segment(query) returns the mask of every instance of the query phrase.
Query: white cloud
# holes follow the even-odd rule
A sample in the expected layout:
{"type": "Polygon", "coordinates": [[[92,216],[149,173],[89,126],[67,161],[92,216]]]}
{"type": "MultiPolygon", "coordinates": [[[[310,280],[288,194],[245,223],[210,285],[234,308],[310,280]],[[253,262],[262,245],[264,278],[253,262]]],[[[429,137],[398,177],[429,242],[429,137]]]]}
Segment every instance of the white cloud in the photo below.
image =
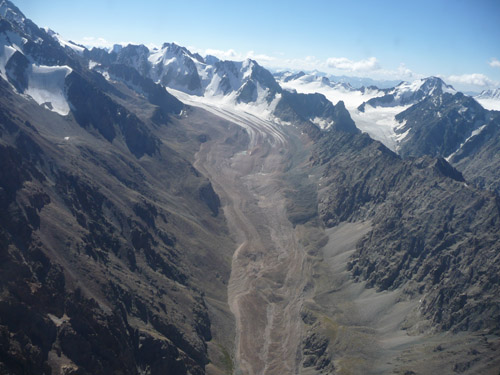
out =
{"type": "Polygon", "coordinates": [[[409,68],[408,69],[404,63],[400,63],[400,64],[397,71],[399,77],[411,78],[414,77],[414,74],[409,68]]]}
{"type": "MultiPolygon", "coordinates": [[[[130,41],[126,42],[112,42],[100,37],[83,37],[82,40],[73,41],[80,45],[82,45],[90,49],[94,47],[100,48],[109,49],[116,45],[126,46],[130,44],[135,45],[142,44],[140,43],[130,41]]],[[[145,45],[151,50],[159,47],[153,43],[149,43],[145,45]]]]}
{"type": "Polygon", "coordinates": [[[214,49],[210,49],[200,50],[196,48],[189,48],[192,52],[197,52],[205,56],[208,55],[212,55],[222,60],[226,60],[241,61],[247,59],[247,58],[255,60],[260,63],[263,64],[269,63],[277,60],[275,57],[263,54],[259,54],[254,51],[250,51],[243,53],[238,52],[233,49],[225,50],[214,49]]]}
{"type": "MultiPolygon", "coordinates": [[[[136,45],[141,43],[131,42],[117,42],[119,43],[111,42],[103,38],[98,38],[91,36],[86,36],[81,40],[77,40],[73,42],[77,43],[90,49],[93,47],[109,49],[114,47],[113,46],[117,44],[123,46],[127,46],[130,44],[134,44],[136,45]]],[[[150,49],[159,47],[151,43],[145,45],[150,49]]]]}
{"type": "Polygon", "coordinates": [[[274,57],[263,54],[257,54],[253,51],[249,51],[246,55],[246,58],[249,58],[258,61],[258,62],[263,64],[271,62],[276,60],[276,58],[274,57]]]}
{"type": "Polygon", "coordinates": [[[81,41],[75,42],[77,43],[85,46],[89,48],[94,47],[104,48],[108,48],[112,47],[115,43],[110,42],[107,40],[103,38],[89,37],[84,37],[81,41]]]}
{"type": "MultiPolygon", "coordinates": [[[[203,51],[199,51],[199,53],[203,53],[205,55],[211,55],[215,56],[220,59],[225,60],[233,60],[237,59],[241,57],[239,53],[232,49],[226,50],[227,51],[215,49],[207,49],[203,51]]],[[[196,50],[196,48],[192,48],[189,50],[196,50]]]]}
{"type": "Polygon", "coordinates": [[[489,65],[492,67],[495,67],[500,68],[500,61],[498,59],[494,58],[492,58],[490,62],[489,61],[489,65]]]}
{"type": "Polygon", "coordinates": [[[480,73],[471,73],[473,74],[453,75],[447,77],[447,81],[454,83],[484,87],[495,86],[499,84],[492,80],[485,75],[480,73]]]}
{"type": "Polygon", "coordinates": [[[344,57],[334,57],[327,59],[327,63],[330,68],[342,70],[350,72],[359,72],[379,70],[380,66],[376,58],[372,57],[364,60],[354,61],[344,57]]]}

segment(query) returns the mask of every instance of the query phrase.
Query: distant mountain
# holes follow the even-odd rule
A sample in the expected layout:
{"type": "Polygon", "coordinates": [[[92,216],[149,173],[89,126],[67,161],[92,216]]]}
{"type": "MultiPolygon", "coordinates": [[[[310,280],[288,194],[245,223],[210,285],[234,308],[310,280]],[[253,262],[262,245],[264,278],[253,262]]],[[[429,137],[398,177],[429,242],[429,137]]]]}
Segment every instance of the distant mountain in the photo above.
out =
{"type": "Polygon", "coordinates": [[[483,107],[489,110],[495,110],[500,111],[500,88],[495,88],[497,89],[493,89],[485,90],[478,95],[474,96],[474,99],[478,101],[483,107]]]}
{"type": "Polygon", "coordinates": [[[350,84],[331,81],[330,79],[323,75],[318,74],[301,72],[297,73],[285,72],[274,74],[280,85],[285,89],[298,92],[311,94],[316,93],[320,93],[324,95],[333,103],[343,101],[348,110],[354,109],[364,102],[374,97],[383,95],[384,91],[374,87],[363,87],[359,89],[353,88],[350,84]]]}
{"type": "Polygon", "coordinates": [[[62,38],[62,36],[49,28],[45,28],[46,33],[64,47],[65,47],[80,54],[83,54],[85,47],[81,45],[79,45],[71,41],[67,41],[62,38]]]}
{"type": "Polygon", "coordinates": [[[283,73],[275,74],[275,76],[278,80],[284,84],[295,82],[300,82],[303,84],[309,84],[316,83],[320,85],[327,86],[334,88],[355,91],[355,89],[348,83],[332,81],[332,80],[325,76],[320,74],[307,74],[302,71],[298,73],[284,72],[283,73]]]}
{"type": "Polygon", "coordinates": [[[151,51],[146,47],[142,45],[136,45],[118,46],[109,52],[103,49],[95,48],[84,53],[85,57],[100,64],[107,65],[117,63],[126,65],[135,69],[143,76],[153,79],[155,82],[191,93],[200,94],[202,89],[202,85],[196,64],[201,64],[205,65],[201,56],[192,54],[185,48],[172,43],[165,43],[162,48],[151,51]]]}
{"type": "Polygon", "coordinates": [[[380,89],[392,88],[397,85],[400,81],[390,80],[379,80],[373,79],[366,77],[357,77],[341,76],[329,75],[328,77],[331,81],[336,82],[349,84],[351,87],[358,88],[374,86],[380,89]]]}
{"type": "Polygon", "coordinates": [[[273,74],[279,81],[284,79],[289,80],[300,78],[300,76],[305,75],[323,77],[327,78],[330,82],[344,84],[356,89],[360,89],[364,87],[376,87],[380,89],[392,88],[401,82],[400,81],[388,80],[378,80],[366,77],[344,76],[340,76],[332,75],[322,72],[316,71],[298,72],[282,71],[278,71],[273,74]]]}
{"type": "Polygon", "coordinates": [[[434,95],[440,95],[444,93],[456,93],[452,86],[446,84],[439,78],[433,77],[417,80],[410,83],[406,82],[402,82],[392,89],[387,89],[385,95],[371,99],[359,106],[357,110],[364,111],[366,106],[369,105],[373,107],[388,107],[409,105],[414,104],[427,97],[434,95]]]}
{"type": "Polygon", "coordinates": [[[280,87],[272,76],[271,73],[254,61],[247,58],[244,62],[226,61],[216,61],[213,70],[213,74],[209,83],[206,88],[205,93],[206,96],[231,96],[236,103],[266,103],[270,105],[282,91],[280,87]]]}
{"type": "Polygon", "coordinates": [[[386,95],[368,100],[359,107],[360,114],[353,113],[355,121],[366,116],[376,122],[378,117],[394,116],[394,120],[386,122],[393,133],[397,152],[404,157],[420,157],[425,155],[446,158],[463,173],[468,180],[480,186],[499,191],[500,179],[497,171],[500,167],[500,161],[492,155],[500,154],[500,147],[497,141],[498,115],[485,109],[481,104],[485,100],[497,101],[498,92],[494,90],[483,93],[479,99],[468,96],[458,92],[438,78],[433,77],[409,83],[403,83],[388,91],[386,95]],[[370,113],[363,114],[368,108],[370,113]],[[395,114],[392,108],[397,109],[395,114]]]}
{"type": "MultiPolygon", "coordinates": [[[[175,44],[165,43],[161,49],[150,51],[147,47],[130,45],[109,51],[96,48],[84,52],[84,56],[94,62],[93,69],[104,74],[110,74],[109,70],[113,65],[121,64],[134,69],[144,77],[164,86],[193,95],[224,102],[226,106],[240,107],[240,110],[253,112],[261,117],[273,117],[286,122],[292,119],[310,122],[321,128],[336,126],[349,131],[358,132],[343,104],[337,108],[323,96],[314,95],[306,96],[295,93],[283,93],[283,89],[270,72],[251,59],[240,62],[232,61],[222,61],[214,57],[203,57],[175,44]],[[308,110],[303,109],[307,102],[308,110]],[[345,123],[340,124],[341,118],[345,123]]],[[[323,77],[325,84],[331,85],[328,79],[323,77]]]]}
{"type": "Polygon", "coordinates": [[[482,99],[496,99],[500,100],[500,88],[495,88],[497,89],[490,89],[482,91],[479,95],[475,96],[475,98],[482,99]]]}

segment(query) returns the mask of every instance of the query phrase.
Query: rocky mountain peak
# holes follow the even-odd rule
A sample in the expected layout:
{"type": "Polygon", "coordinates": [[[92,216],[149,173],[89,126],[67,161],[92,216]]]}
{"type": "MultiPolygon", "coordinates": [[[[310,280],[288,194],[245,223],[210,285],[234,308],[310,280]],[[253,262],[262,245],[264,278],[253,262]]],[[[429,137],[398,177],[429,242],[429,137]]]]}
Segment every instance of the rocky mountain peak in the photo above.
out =
{"type": "Polygon", "coordinates": [[[211,65],[215,65],[220,61],[221,61],[218,57],[211,55],[206,55],[204,59],[206,64],[211,65]]]}
{"type": "Polygon", "coordinates": [[[500,88],[493,88],[495,89],[491,89],[483,90],[478,96],[477,94],[476,98],[495,99],[499,99],[500,101],[500,88]]]}
{"type": "Polygon", "coordinates": [[[175,55],[179,57],[183,56],[187,56],[201,63],[205,63],[205,62],[202,56],[197,53],[193,53],[186,48],[178,45],[175,43],[169,43],[167,42],[163,44],[161,49],[163,50],[170,55],[175,55]]]}
{"type": "Polygon", "coordinates": [[[306,75],[305,74],[303,71],[298,72],[300,73],[293,74],[291,73],[284,78],[283,80],[284,82],[288,82],[293,80],[298,79],[306,75]]]}
{"type": "Polygon", "coordinates": [[[373,98],[362,104],[358,108],[359,111],[364,112],[366,104],[374,107],[388,107],[412,105],[417,103],[428,97],[433,96],[435,97],[443,95],[444,93],[455,94],[456,90],[452,86],[448,85],[439,77],[430,77],[408,82],[402,82],[393,88],[386,90],[386,94],[383,96],[373,98]]]}
{"type": "Polygon", "coordinates": [[[24,23],[25,19],[25,17],[23,13],[11,2],[7,0],[0,0],[0,16],[10,21],[15,23],[20,24],[24,23]]]}
{"type": "Polygon", "coordinates": [[[440,94],[445,92],[450,93],[456,93],[456,90],[452,86],[445,83],[441,78],[432,76],[427,78],[423,79],[423,83],[420,89],[427,95],[440,94]]]}
{"type": "Polygon", "coordinates": [[[281,87],[276,81],[273,76],[268,70],[264,68],[255,61],[248,59],[248,66],[251,70],[250,78],[255,81],[262,85],[263,87],[268,88],[272,91],[278,93],[282,91],[281,87]]]}

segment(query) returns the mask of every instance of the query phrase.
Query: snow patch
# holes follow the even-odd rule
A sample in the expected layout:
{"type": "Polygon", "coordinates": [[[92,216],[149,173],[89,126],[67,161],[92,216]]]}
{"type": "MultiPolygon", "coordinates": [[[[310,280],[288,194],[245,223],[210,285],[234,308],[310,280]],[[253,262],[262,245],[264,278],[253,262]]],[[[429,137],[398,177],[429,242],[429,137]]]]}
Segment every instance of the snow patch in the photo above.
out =
{"type": "Polygon", "coordinates": [[[38,104],[43,106],[50,110],[62,115],[67,115],[70,110],[64,91],[65,78],[73,71],[69,66],[39,66],[33,65],[28,80],[28,87],[25,93],[35,100],[38,104]]]}
{"type": "Polygon", "coordinates": [[[71,319],[65,314],[60,318],[54,315],[49,313],[47,315],[57,327],[59,327],[64,323],[69,321],[71,319]]]}
{"type": "Polygon", "coordinates": [[[401,142],[407,137],[411,129],[407,129],[405,132],[401,133],[395,135],[395,140],[397,144],[396,145],[396,150],[398,150],[401,142]]]}
{"type": "Polygon", "coordinates": [[[88,67],[91,71],[95,66],[99,65],[99,63],[92,60],[89,60],[89,64],[88,67]]]}
{"type": "Polygon", "coordinates": [[[311,119],[312,124],[313,123],[322,129],[326,129],[332,125],[332,123],[323,118],[317,117],[313,118],[315,119],[311,119]]]}
{"type": "Polygon", "coordinates": [[[61,35],[46,27],[45,31],[55,40],[63,47],[67,47],[71,49],[81,55],[83,55],[85,48],[74,43],[70,41],[65,41],[67,40],[63,39],[61,35]]]}
{"type": "Polygon", "coordinates": [[[479,134],[486,128],[487,124],[484,124],[472,132],[470,136],[458,147],[458,149],[445,158],[447,162],[448,161],[449,162],[456,153],[461,150],[463,146],[471,139],[479,134]]]}
{"type": "Polygon", "coordinates": [[[10,46],[3,44],[5,45],[0,45],[0,73],[3,79],[7,80],[6,74],[5,67],[9,60],[16,51],[16,49],[10,46]]]}
{"type": "Polygon", "coordinates": [[[24,45],[25,39],[20,37],[19,35],[10,31],[7,31],[0,34],[0,73],[3,78],[7,80],[6,76],[5,67],[9,60],[16,51],[23,53],[23,52],[20,46],[24,45]]]}

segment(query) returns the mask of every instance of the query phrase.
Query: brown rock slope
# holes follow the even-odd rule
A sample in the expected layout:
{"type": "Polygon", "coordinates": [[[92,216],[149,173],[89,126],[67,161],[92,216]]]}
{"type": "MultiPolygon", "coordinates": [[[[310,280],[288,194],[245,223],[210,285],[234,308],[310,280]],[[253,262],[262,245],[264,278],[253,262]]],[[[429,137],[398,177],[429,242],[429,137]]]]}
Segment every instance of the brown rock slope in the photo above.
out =
{"type": "Polygon", "coordinates": [[[318,141],[314,161],[322,170],[319,192],[319,213],[330,234],[330,241],[322,255],[329,269],[340,273],[325,281],[325,268],[320,268],[319,285],[331,295],[317,295],[316,302],[334,309],[326,313],[333,325],[322,320],[322,332],[336,332],[329,342],[344,354],[333,354],[339,366],[357,373],[385,373],[395,371],[433,372],[440,368],[459,373],[495,373],[500,365],[497,360],[500,313],[500,282],[500,220],[498,196],[491,192],[480,190],[468,184],[461,175],[444,160],[425,157],[404,161],[377,142],[364,135],[328,132],[318,141]],[[347,349],[351,339],[343,342],[339,335],[342,329],[350,330],[352,338],[359,336],[364,342],[357,350],[347,349]],[[418,359],[418,353],[429,351],[425,361],[418,359]],[[349,236],[358,237],[359,241],[347,245],[349,236]]]}
{"type": "MultiPolygon", "coordinates": [[[[235,245],[229,237],[225,219],[219,212],[220,202],[209,181],[194,168],[190,161],[206,136],[183,125],[188,122],[185,118],[171,116],[167,124],[157,124],[151,118],[158,109],[122,85],[117,86],[116,95],[101,92],[91,81],[83,82],[109,104],[98,119],[77,122],[74,116],[61,117],[16,94],[5,81],[0,80],[0,289],[0,372],[7,374],[29,373],[130,374],[145,373],[202,374],[211,360],[213,371],[224,373],[231,365],[227,358],[232,346],[232,321],[226,300],[231,258],[235,245]],[[126,101],[130,104],[127,110],[119,104],[126,101]],[[105,138],[106,131],[113,134],[113,138],[105,138]]],[[[226,133],[212,136],[229,136],[239,130],[224,123],[226,133]]],[[[191,111],[192,124],[202,121],[195,111],[191,111]]],[[[96,97],[80,98],[89,105],[103,105],[88,102],[96,97]]]]}

